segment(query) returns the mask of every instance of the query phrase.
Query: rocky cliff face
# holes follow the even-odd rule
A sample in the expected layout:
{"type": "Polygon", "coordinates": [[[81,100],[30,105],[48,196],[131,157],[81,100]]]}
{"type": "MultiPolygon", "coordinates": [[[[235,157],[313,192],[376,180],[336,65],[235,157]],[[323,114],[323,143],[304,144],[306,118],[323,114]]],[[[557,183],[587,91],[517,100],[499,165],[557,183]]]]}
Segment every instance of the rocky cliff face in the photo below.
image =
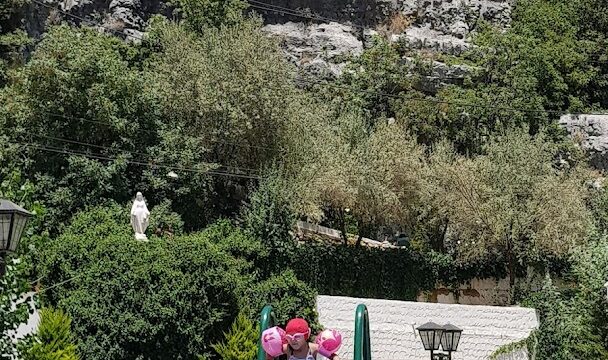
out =
{"type": "MultiPolygon", "coordinates": [[[[510,25],[512,5],[511,1],[467,0],[382,0],[323,2],[302,0],[274,0],[262,7],[253,2],[253,10],[260,12],[268,22],[265,30],[281,39],[290,60],[300,67],[309,69],[318,74],[338,75],[345,64],[340,62],[344,55],[359,54],[369,42],[373,35],[380,35],[400,44],[401,48],[412,51],[426,51],[457,55],[470,47],[469,41],[480,18],[504,29],[510,25]],[[322,24],[301,19],[306,17],[333,20],[322,24]],[[288,15],[280,11],[289,8],[295,10],[288,15]],[[294,16],[299,13],[302,17],[294,16]]],[[[459,72],[463,69],[450,70],[436,63],[433,67],[439,69],[440,73],[432,74],[436,79],[441,73],[459,72]]],[[[436,90],[439,84],[422,84],[421,89],[436,90]]]]}
{"type": "Polygon", "coordinates": [[[171,15],[172,9],[166,1],[158,0],[38,0],[48,6],[44,6],[33,2],[26,11],[26,29],[31,36],[38,37],[43,33],[45,28],[49,25],[57,24],[63,21],[74,24],[98,25],[104,28],[122,31],[127,34],[140,35],[150,17],[156,14],[171,15]],[[68,17],[63,12],[73,15],[68,17]]]}
{"type": "MultiPolygon", "coordinates": [[[[504,28],[509,26],[513,0],[336,0],[330,1],[308,0],[250,0],[251,10],[259,13],[267,24],[264,29],[269,35],[279,37],[288,59],[302,69],[313,74],[331,77],[339,75],[345,65],[345,55],[359,55],[368,44],[373,35],[380,35],[400,44],[402,48],[413,52],[423,50],[458,55],[470,46],[469,40],[479,18],[504,28]]],[[[147,22],[152,15],[160,13],[170,17],[174,13],[168,1],[158,0],[41,0],[50,6],[46,7],[33,3],[27,13],[27,28],[31,35],[38,36],[44,31],[45,26],[65,20],[75,24],[86,22],[127,33],[127,38],[136,39],[141,36],[147,22]],[[51,8],[55,7],[86,20],[69,17],[51,8]]],[[[453,69],[435,62],[429,82],[420,83],[420,90],[435,92],[443,84],[438,79],[447,73],[461,73],[467,69],[453,69]]]]}

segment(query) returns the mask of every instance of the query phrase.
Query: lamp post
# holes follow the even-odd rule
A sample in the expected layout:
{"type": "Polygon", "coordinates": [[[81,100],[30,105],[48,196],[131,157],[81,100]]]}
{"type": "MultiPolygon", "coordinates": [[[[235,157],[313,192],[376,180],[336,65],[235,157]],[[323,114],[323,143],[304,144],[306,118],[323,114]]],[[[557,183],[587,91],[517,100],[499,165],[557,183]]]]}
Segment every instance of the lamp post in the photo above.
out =
{"type": "Polygon", "coordinates": [[[457,349],[462,332],[463,330],[449,323],[442,326],[432,322],[428,322],[417,328],[425,350],[430,351],[431,360],[441,360],[446,359],[451,360],[451,353],[457,349]],[[439,348],[440,344],[444,352],[447,351],[447,354],[443,353],[435,353],[439,348]]]}
{"type": "Polygon", "coordinates": [[[5,257],[8,252],[15,252],[28,219],[33,215],[24,209],[8,200],[0,199],[0,277],[3,277],[6,271],[6,262],[5,257]]]}

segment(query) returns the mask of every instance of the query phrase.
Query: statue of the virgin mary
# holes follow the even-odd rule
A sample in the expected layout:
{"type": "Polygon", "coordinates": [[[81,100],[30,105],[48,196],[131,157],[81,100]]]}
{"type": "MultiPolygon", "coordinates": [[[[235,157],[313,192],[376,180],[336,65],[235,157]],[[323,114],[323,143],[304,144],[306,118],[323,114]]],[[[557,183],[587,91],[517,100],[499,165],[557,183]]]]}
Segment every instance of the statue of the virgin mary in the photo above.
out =
{"type": "Polygon", "coordinates": [[[131,224],[135,233],[135,238],[139,240],[147,240],[145,233],[146,229],[149,224],[149,217],[150,213],[147,208],[145,201],[141,192],[137,192],[136,197],[133,203],[131,210],[131,224]]]}

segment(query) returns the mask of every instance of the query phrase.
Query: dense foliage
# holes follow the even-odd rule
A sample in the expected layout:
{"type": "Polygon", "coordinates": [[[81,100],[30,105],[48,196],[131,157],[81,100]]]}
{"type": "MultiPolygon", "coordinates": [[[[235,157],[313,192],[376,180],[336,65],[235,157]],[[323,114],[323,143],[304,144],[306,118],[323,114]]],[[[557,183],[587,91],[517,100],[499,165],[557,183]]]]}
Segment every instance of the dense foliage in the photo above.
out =
{"type": "Polygon", "coordinates": [[[48,302],[66,311],[72,319],[73,331],[80,341],[79,349],[85,359],[118,359],[143,357],[147,359],[176,358],[193,359],[195,354],[204,355],[211,350],[210,345],[221,339],[223,331],[227,329],[238,312],[239,294],[248,277],[242,265],[202,235],[177,236],[166,242],[154,237],[149,243],[138,243],[133,241],[124,211],[119,207],[95,209],[78,215],[61,236],[49,244],[44,259],[43,272],[49,284],[66,283],[45,293],[48,302]]]}
{"type": "Polygon", "coordinates": [[[541,319],[539,331],[527,341],[534,346],[538,358],[563,359],[583,359],[594,358],[603,359],[608,358],[608,329],[606,322],[608,315],[608,301],[604,284],[608,275],[608,242],[603,238],[594,242],[587,246],[576,250],[572,256],[573,266],[566,279],[571,285],[565,288],[558,288],[548,277],[542,290],[531,295],[523,304],[537,308],[541,319]]]}

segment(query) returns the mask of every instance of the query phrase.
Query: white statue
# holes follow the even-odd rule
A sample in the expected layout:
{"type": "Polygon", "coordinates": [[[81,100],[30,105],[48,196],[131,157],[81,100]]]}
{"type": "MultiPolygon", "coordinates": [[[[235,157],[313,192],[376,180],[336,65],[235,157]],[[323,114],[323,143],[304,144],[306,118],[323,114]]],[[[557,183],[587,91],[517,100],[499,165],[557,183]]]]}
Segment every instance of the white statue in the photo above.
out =
{"type": "Polygon", "coordinates": [[[141,192],[137,192],[136,197],[133,203],[131,210],[131,224],[135,233],[135,238],[138,240],[147,240],[145,233],[146,229],[149,224],[149,217],[150,213],[147,208],[145,201],[141,192]]]}

